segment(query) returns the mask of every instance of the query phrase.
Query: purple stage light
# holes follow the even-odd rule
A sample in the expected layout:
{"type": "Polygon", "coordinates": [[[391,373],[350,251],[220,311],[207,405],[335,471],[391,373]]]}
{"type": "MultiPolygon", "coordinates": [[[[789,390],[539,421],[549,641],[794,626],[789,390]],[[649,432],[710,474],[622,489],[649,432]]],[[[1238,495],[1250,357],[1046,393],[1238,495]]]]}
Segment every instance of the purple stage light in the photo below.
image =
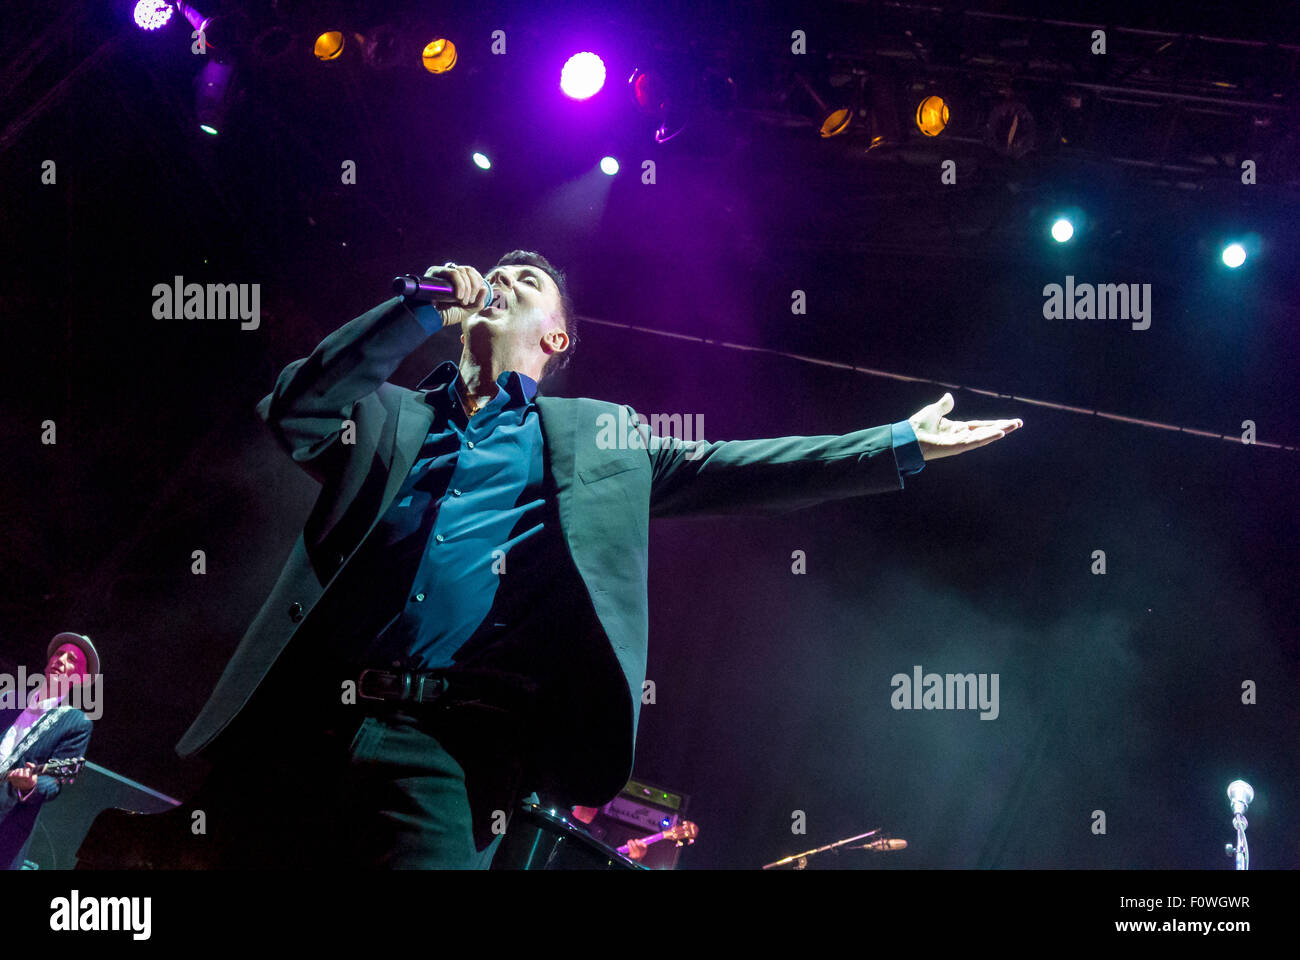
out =
{"type": "Polygon", "coordinates": [[[604,63],[596,54],[589,52],[581,52],[569,58],[562,70],[560,85],[563,92],[572,99],[583,100],[589,98],[598,92],[603,86],[606,74],[604,63]]]}
{"type": "Polygon", "coordinates": [[[133,14],[136,25],[145,30],[154,30],[160,28],[170,21],[173,11],[171,4],[162,0],[139,0],[135,6],[133,14]]]}

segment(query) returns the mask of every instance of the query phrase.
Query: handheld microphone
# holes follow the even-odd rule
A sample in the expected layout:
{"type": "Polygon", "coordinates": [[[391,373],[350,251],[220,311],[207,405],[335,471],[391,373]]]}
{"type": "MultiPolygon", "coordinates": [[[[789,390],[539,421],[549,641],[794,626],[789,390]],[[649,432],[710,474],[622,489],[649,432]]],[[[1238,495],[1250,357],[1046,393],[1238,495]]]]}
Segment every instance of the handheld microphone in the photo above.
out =
{"type": "MultiPolygon", "coordinates": [[[[420,277],[413,275],[406,275],[393,278],[392,287],[394,292],[415,301],[457,306],[463,306],[456,295],[454,285],[447,279],[439,277],[420,277]]],[[[484,309],[493,302],[493,288],[487,284],[487,299],[484,305],[484,309]]]]}

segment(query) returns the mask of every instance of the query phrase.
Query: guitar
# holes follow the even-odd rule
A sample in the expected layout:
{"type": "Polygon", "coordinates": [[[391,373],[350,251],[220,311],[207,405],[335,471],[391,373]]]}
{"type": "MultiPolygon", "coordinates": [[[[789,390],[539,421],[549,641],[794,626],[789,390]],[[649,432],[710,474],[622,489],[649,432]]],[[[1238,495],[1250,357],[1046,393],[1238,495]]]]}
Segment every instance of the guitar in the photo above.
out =
{"type": "MultiPolygon", "coordinates": [[[[690,821],[684,821],[668,829],[639,839],[648,846],[662,840],[673,840],[680,846],[692,844],[698,835],[698,826],[690,821]]],[[[617,852],[624,856],[628,855],[630,848],[627,843],[617,848],[617,852]]]]}
{"type": "MultiPolygon", "coordinates": [[[[48,776],[63,786],[72,783],[85,764],[85,757],[50,760],[29,770],[25,766],[21,767],[15,766],[4,774],[5,781],[12,773],[25,771],[36,776],[48,776]]],[[[0,817],[4,816],[9,810],[19,802],[14,792],[9,790],[0,790],[0,817]]]]}

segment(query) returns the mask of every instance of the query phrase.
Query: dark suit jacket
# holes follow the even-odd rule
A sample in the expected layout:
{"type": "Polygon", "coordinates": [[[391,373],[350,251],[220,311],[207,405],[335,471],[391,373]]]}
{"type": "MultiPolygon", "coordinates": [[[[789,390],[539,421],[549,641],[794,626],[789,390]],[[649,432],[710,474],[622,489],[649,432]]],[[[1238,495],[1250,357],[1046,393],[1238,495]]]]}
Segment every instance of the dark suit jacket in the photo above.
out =
{"type": "MultiPolygon", "coordinates": [[[[591,682],[589,699],[600,706],[578,717],[556,719],[545,763],[550,777],[542,784],[575,802],[596,805],[614,796],[630,777],[645,671],[648,635],[648,524],[650,517],[737,513],[781,513],[830,500],[902,488],[887,425],[842,435],[716,442],[638,441],[636,413],[629,407],[597,400],[537,396],[546,470],[556,496],[562,536],[588,604],[589,616],[572,626],[576,637],[612,657],[614,683],[591,682]]],[[[418,392],[385,382],[404,359],[430,336],[399,297],[391,299],[341,327],[322,341],[309,357],[291,363],[256,409],[283,448],[322,485],[322,491],[270,595],[239,644],[206,705],[175,748],[183,758],[207,749],[243,708],[294,636],[302,633],[321,597],[389,506],[416,458],[432,422],[432,409],[418,392]],[[341,442],[346,420],[355,425],[355,443],[341,442]]]]}
{"type": "MultiPolygon", "coordinates": [[[[50,776],[38,776],[36,791],[25,801],[19,802],[11,784],[0,786],[4,794],[0,799],[0,868],[16,869],[21,865],[17,860],[34,826],[42,804],[58,796],[62,787],[50,776]]],[[[30,762],[38,765],[54,759],[67,759],[85,755],[93,726],[92,721],[80,710],[72,709],[56,721],[21,754],[14,767],[30,762]]],[[[0,710],[0,736],[11,727],[23,711],[19,709],[0,710]]]]}

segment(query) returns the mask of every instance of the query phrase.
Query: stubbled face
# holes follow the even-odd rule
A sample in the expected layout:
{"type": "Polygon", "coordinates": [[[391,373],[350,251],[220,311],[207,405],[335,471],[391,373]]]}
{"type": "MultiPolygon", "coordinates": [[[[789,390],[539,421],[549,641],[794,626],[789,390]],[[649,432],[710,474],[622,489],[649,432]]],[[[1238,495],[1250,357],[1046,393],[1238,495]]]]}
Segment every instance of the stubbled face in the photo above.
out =
{"type": "Polygon", "coordinates": [[[495,350],[506,350],[516,357],[532,357],[535,353],[543,361],[549,357],[542,344],[548,336],[558,332],[564,338],[561,342],[553,338],[547,340],[553,350],[558,350],[560,342],[567,347],[567,335],[563,335],[562,299],[556,282],[542,269],[526,265],[497,266],[483,278],[493,287],[493,300],[490,305],[464,321],[464,334],[473,340],[489,333],[495,350]]]}
{"type": "Polygon", "coordinates": [[[56,684],[66,685],[85,682],[90,678],[86,671],[88,663],[84,651],[74,644],[64,643],[56,649],[47,664],[46,675],[53,689],[57,689],[56,684]]]}

